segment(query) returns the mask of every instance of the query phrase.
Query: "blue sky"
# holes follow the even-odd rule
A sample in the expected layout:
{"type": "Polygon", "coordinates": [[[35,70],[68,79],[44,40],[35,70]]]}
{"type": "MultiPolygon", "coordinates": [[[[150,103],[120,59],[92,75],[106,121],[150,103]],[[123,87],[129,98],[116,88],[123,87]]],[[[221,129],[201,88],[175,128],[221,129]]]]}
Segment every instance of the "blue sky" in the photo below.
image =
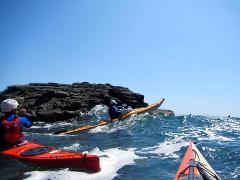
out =
{"type": "Polygon", "coordinates": [[[175,0],[85,0],[34,0],[0,0],[0,50],[1,68],[0,91],[4,90],[7,86],[17,84],[26,84],[32,82],[48,82],[69,83],[87,81],[93,83],[109,83],[114,85],[127,87],[131,90],[145,95],[145,102],[152,103],[163,97],[167,98],[162,108],[171,109],[177,114],[225,115],[240,116],[240,85],[239,80],[240,70],[240,0],[204,0],[200,1],[186,0],[181,1],[175,0]]]}

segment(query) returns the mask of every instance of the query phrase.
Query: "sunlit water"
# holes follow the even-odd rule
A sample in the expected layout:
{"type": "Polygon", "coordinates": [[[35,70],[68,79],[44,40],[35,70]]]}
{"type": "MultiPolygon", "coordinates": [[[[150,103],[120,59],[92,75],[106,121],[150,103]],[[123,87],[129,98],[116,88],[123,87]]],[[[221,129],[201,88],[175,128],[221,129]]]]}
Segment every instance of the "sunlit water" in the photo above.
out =
{"type": "Polygon", "coordinates": [[[27,140],[38,143],[66,150],[92,153],[100,156],[101,166],[101,171],[98,173],[90,173],[69,169],[47,169],[30,165],[19,161],[12,157],[0,156],[0,179],[34,179],[38,180],[53,179],[69,179],[67,180],[76,179],[96,179],[101,180],[116,179],[150,179],[169,180],[173,178],[185,153],[190,140],[196,142],[198,148],[222,179],[231,180],[240,180],[240,118],[234,118],[213,117],[199,116],[175,116],[169,117],[156,114],[143,114],[133,116],[120,122],[115,122],[108,125],[74,135],[67,136],[57,135],[52,135],[53,132],[62,129],[72,129],[85,124],[97,123],[99,119],[107,118],[107,111],[106,107],[98,106],[87,114],[82,115],[81,120],[77,119],[66,122],[60,122],[55,124],[37,123],[30,129],[26,130],[27,140]]]}

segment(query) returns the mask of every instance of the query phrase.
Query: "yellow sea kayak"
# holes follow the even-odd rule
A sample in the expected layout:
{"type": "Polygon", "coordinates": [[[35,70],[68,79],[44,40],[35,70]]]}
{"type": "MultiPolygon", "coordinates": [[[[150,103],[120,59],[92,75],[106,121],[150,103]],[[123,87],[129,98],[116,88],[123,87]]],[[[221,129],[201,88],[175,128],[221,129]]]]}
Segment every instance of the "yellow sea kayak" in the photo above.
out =
{"type": "Polygon", "coordinates": [[[130,112],[126,114],[120,118],[114,119],[111,121],[101,120],[100,123],[93,125],[87,125],[71,130],[63,130],[53,133],[56,134],[60,134],[65,135],[79,133],[83,131],[92,129],[97,127],[106,125],[112,122],[122,120],[127,118],[131,116],[131,115],[143,113],[151,111],[156,109],[159,108],[164,101],[166,99],[161,99],[161,100],[157,102],[146,107],[138,108],[134,109],[130,112]]]}

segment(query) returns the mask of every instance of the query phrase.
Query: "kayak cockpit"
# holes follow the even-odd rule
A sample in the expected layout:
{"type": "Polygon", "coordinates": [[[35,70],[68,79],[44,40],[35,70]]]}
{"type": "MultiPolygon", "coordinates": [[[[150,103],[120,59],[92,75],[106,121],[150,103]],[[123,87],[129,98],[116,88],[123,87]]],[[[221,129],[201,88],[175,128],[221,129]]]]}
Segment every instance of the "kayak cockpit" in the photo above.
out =
{"type": "Polygon", "coordinates": [[[23,153],[22,151],[20,155],[23,156],[34,156],[44,154],[49,152],[52,151],[53,148],[47,147],[35,147],[37,148],[31,148],[23,151],[23,153]]]}
{"type": "Polygon", "coordinates": [[[188,164],[190,165],[182,171],[179,176],[180,179],[183,180],[220,180],[215,174],[214,172],[211,172],[211,170],[204,166],[201,162],[191,159],[188,164]],[[184,173],[188,170],[189,171],[188,174],[186,174],[184,173]]]}
{"type": "Polygon", "coordinates": [[[200,152],[194,144],[193,142],[190,142],[190,144],[187,150],[181,163],[174,179],[175,180],[220,180],[220,178],[200,152]]]}

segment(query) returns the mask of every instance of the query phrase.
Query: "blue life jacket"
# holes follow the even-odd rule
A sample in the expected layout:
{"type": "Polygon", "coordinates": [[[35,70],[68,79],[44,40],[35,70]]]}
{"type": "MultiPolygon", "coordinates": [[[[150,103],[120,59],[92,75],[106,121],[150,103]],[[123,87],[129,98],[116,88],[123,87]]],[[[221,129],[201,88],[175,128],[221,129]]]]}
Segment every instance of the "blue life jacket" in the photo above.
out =
{"type": "Polygon", "coordinates": [[[110,118],[113,119],[120,118],[118,117],[122,116],[122,114],[121,110],[116,106],[118,105],[111,105],[109,108],[109,112],[108,110],[110,118]]]}

